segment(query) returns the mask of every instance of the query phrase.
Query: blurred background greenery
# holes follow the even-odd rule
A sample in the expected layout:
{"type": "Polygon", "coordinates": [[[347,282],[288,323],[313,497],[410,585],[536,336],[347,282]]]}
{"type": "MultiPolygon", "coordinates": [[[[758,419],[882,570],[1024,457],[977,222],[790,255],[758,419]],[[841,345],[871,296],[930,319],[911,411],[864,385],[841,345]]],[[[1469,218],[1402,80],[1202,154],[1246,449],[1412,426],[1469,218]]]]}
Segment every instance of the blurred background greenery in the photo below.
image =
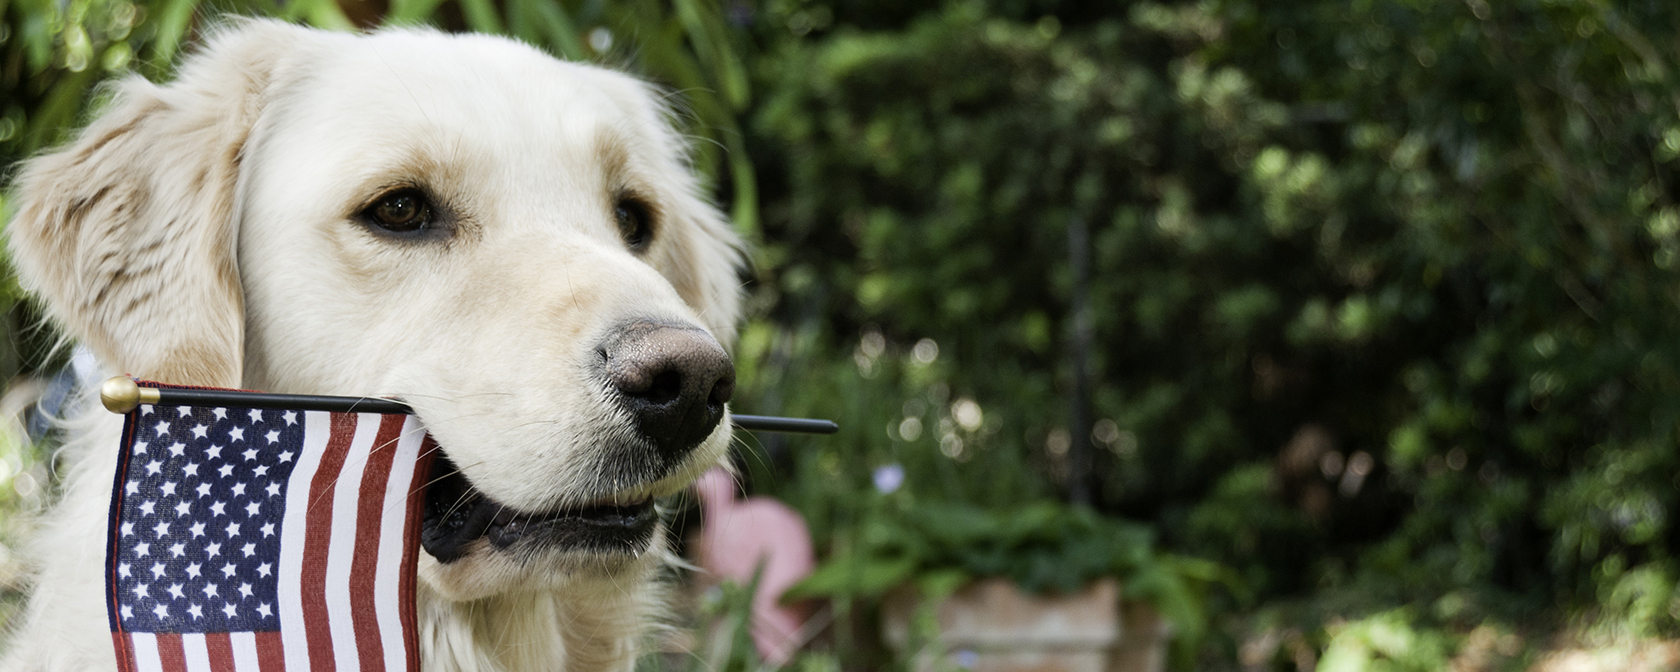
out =
{"type": "MultiPolygon", "coordinates": [[[[749,441],[739,458],[751,490],[785,499],[809,518],[821,558],[846,558],[869,546],[869,526],[949,505],[996,513],[1047,501],[1084,500],[1146,549],[1112,571],[1172,568],[1179,642],[1174,664],[1209,669],[1523,669],[1551,646],[1611,646],[1680,634],[1680,114],[1680,6],[1666,0],[1300,0],[907,2],[864,0],[0,0],[0,166],[58,142],[97,107],[96,83],[131,71],[159,79],[199,28],[221,13],[274,15],[343,30],[406,22],[514,35],[564,57],[623,66],[682,94],[701,169],[754,247],[736,407],[750,412],[837,418],[844,430],[834,438],[749,441]],[[1075,288],[1089,294],[1090,361],[1075,363],[1075,288]],[[1089,376],[1088,427],[1077,421],[1081,369],[1089,376]],[[897,470],[903,484],[879,489],[874,477],[897,470]]],[[[869,591],[829,587],[841,616],[797,666],[872,670],[889,664],[878,646],[853,645],[871,616],[869,591]]],[[[33,309],[8,281],[0,372],[17,387],[57,369],[33,309]]],[[[51,486],[46,462],[7,426],[0,459],[7,528],[51,486]]]]}

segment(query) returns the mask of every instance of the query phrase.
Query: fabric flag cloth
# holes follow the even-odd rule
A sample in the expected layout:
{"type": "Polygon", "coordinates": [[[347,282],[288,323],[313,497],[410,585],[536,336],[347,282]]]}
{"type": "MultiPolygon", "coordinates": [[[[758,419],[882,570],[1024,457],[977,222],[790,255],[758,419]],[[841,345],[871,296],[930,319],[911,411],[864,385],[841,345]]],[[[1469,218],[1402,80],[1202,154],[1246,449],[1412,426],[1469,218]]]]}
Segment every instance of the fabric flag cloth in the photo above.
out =
{"type": "Polygon", "coordinates": [[[142,405],[127,414],[110,513],[106,573],[108,612],[119,664],[124,672],[418,671],[419,667],[414,601],[419,525],[428,461],[437,448],[414,416],[217,407],[142,405]]]}

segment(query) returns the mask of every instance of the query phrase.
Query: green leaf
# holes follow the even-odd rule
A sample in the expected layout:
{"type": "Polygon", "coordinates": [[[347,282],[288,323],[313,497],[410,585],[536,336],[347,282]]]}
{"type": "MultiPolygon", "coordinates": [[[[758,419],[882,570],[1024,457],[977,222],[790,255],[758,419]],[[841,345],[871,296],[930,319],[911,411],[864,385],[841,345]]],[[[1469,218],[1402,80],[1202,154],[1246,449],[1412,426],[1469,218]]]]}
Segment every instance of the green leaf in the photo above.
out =
{"type": "Polygon", "coordinates": [[[563,57],[573,60],[584,60],[588,58],[588,51],[579,38],[580,32],[571,17],[559,3],[546,0],[521,0],[529,3],[534,9],[543,31],[549,38],[549,42],[563,57]]]}
{"type": "Polygon", "coordinates": [[[803,580],[788,589],[783,595],[783,601],[815,597],[857,596],[870,597],[878,596],[903,583],[911,576],[915,568],[915,562],[909,559],[891,560],[876,560],[857,558],[842,558],[825,563],[803,580]]]}
{"type": "Polygon", "coordinates": [[[432,16],[438,6],[442,4],[443,0],[391,0],[390,8],[383,21],[385,25],[410,25],[423,23],[432,16]]]}
{"type": "Polygon", "coordinates": [[[505,33],[505,28],[492,0],[457,0],[470,29],[480,32],[496,34],[505,33]]]}
{"type": "Polygon", "coordinates": [[[154,66],[165,69],[173,58],[199,4],[199,0],[164,0],[156,24],[156,32],[151,44],[150,59],[154,66]]]}

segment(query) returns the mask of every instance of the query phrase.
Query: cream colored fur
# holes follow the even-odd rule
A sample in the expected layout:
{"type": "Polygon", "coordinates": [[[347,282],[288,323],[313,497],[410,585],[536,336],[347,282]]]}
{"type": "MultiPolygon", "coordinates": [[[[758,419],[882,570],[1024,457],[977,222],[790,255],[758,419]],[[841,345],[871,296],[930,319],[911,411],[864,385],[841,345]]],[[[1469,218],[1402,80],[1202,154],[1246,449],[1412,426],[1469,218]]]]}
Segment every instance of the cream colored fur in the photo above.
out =
{"type": "MultiPolygon", "coordinates": [[[[72,337],[93,349],[108,370],[169,382],[298,393],[403,396],[474,485],[504,504],[535,512],[599,499],[673,495],[724,454],[728,419],[675,472],[655,483],[601,482],[599,440],[627,431],[627,417],[607,403],[582,362],[614,326],[634,317],[696,323],[729,344],[738,312],[738,240],[700,193],[656,92],[632,78],[599,68],[557,61],[511,40],[406,29],[363,35],[320,32],[269,21],[241,21],[218,30],[166,86],[133,77],[118,84],[105,111],[68,146],[28,162],[18,176],[19,210],[7,230],[20,277],[72,337]],[[394,241],[376,235],[353,216],[388,188],[423,184],[459,216],[448,240],[394,241]],[[614,194],[627,190],[646,198],[658,220],[653,244],[640,255],[627,249],[614,222],[614,194]]],[[[650,552],[637,557],[552,552],[518,557],[483,547],[447,566],[422,553],[418,609],[426,670],[629,670],[660,602],[653,576],[666,555],[662,532],[650,552]]],[[[67,425],[62,498],[43,518],[31,547],[34,592],[13,629],[0,670],[109,670],[116,666],[102,600],[103,530],[121,420],[85,400],[67,425]]]]}

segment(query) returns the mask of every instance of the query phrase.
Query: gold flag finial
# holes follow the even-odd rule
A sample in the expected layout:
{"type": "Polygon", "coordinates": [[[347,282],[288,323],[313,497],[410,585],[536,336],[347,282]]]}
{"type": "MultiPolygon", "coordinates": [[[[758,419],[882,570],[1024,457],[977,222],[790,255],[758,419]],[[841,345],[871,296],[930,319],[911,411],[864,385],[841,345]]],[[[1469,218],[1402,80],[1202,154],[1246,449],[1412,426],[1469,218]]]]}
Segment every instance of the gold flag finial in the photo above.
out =
{"type": "Polygon", "coordinates": [[[109,379],[102,384],[100,392],[101,401],[105,408],[114,413],[127,413],[143,403],[157,403],[159,395],[155,388],[140,388],[132,379],[126,376],[116,376],[109,379]]]}

